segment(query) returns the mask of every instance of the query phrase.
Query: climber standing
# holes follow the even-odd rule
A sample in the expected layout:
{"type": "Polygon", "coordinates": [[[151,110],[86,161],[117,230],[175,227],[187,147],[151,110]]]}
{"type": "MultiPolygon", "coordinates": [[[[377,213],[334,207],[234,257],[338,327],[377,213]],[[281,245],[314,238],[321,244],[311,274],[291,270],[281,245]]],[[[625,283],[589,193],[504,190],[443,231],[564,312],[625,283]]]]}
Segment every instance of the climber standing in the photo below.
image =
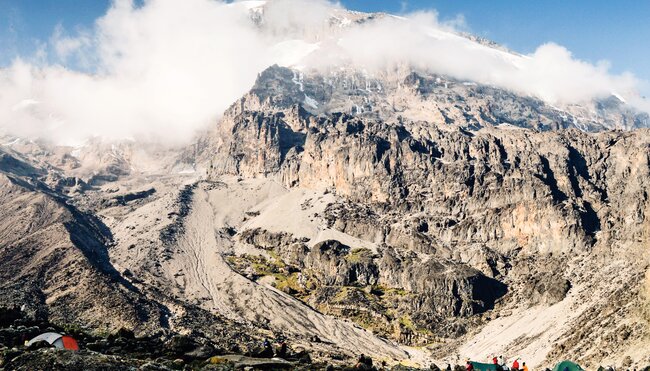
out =
{"type": "Polygon", "coordinates": [[[522,369],[524,371],[529,371],[529,370],[525,362],[523,362],[522,369]]]}
{"type": "Polygon", "coordinates": [[[468,359],[466,363],[466,370],[469,371],[473,371],[474,369],[473,365],[469,359],[468,359]]]}
{"type": "Polygon", "coordinates": [[[270,342],[268,339],[264,339],[262,346],[263,346],[263,350],[257,355],[261,358],[272,358],[274,354],[274,352],[270,342]]]}
{"type": "Polygon", "coordinates": [[[367,357],[363,354],[361,354],[357,363],[355,366],[355,369],[366,370],[371,370],[375,369],[373,366],[373,362],[371,357],[367,357]]]}
{"type": "Polygon", "coordinates": [[[518,359],[515,359],[512,366],[512,370],[515,371],[519,371],[519,364],[518,359]]]}
{"type": "Polygon", "coordinates": [[[276,352],[276,356],[281,358],[285,358],[287,356],[287,352],[288,350],[286,342],[283,340],[281,340],[278,348],[276,352]]]}

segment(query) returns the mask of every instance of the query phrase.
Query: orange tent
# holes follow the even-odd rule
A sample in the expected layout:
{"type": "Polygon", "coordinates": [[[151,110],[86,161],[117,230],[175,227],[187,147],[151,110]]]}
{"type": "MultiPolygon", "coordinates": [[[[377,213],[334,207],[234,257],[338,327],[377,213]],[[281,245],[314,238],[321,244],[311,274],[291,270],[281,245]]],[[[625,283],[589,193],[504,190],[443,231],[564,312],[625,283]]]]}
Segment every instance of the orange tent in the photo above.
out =
{"type": "Polygon", "coordinates": [[[28,346],[32,344],[40,341],[44,341],[57,348],[62,349],[75,350],[75,351],[79,350],[79,346],[77,342],[73,337],[52,332],[48,332],[37,336],[29,341],[26,345],[28,346]]]}

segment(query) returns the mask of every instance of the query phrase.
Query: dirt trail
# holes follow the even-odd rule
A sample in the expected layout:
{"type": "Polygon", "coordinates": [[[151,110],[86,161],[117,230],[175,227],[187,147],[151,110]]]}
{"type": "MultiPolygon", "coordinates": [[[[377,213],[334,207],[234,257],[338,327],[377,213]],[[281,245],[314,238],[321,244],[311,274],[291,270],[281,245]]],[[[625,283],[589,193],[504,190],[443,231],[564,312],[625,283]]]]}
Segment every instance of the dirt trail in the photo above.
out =
{"type": "Polygon", "coordinates": [[[228,242],[218,240],[213,227],[213,213],[208,201],[208,197],[205,191],[200,189],[196,191],[192,206],[192,210],[185,223],[185,232],[180,237],[177,251],[174,257],[172,267],[184,273],[182,282],[185,292],[201,302],[202,306],[209,310],[220,313],[233,319],[238,319],[236,313],[232,309],[227,297],[222,294],[224,284],[232,274],[216,247],[228,242]]]}

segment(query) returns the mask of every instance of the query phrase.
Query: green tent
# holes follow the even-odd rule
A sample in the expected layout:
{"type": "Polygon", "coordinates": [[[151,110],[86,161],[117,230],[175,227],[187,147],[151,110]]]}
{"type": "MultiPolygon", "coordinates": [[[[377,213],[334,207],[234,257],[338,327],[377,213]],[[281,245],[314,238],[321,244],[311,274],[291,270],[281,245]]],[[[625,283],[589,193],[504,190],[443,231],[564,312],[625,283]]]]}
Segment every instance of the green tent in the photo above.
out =
{"type": "Polygon", "coordinates": [[[497,371],[497,364],[487,363],[471,362],[472,366],[473,364],[473,369],[477,371],[497,371]]]}
{"type": "Polygon", "coordinates": [[[553,371],[584,371],[579,365],[573,362],[566,360],[557,364],[553,369],[553,371]]]}

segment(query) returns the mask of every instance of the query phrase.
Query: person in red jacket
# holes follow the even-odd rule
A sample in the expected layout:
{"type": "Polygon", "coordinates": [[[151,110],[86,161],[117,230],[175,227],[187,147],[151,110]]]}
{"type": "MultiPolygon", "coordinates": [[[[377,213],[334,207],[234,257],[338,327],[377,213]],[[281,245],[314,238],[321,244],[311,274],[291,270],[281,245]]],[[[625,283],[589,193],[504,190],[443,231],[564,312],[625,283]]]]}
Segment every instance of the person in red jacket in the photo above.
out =
{"type": "Polygon", "coordinates": [[[469,371],[473,371],[474,369],[473,364],[469,361],[471,360],[467,360],[466,370],[469,371]]]}
{"type": "Polygon", "coordinates": [[[494,356],[492,360],[494,365],[498,364],[498,360],[496,356],[494,356]]]}
{"type": "Polygon", "coordinates": [[[517,359],[515,359],[514,363],[513,361],[512,370],[514,371],[518,371],[519,369],[519,364],[517,359]]]}

